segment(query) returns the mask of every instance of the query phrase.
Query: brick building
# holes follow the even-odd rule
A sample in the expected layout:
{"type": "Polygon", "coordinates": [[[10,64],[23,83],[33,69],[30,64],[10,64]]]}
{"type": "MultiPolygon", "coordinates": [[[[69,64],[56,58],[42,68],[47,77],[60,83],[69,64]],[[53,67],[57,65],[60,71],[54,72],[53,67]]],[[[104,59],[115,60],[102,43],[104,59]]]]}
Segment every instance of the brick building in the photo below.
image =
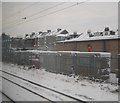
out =
{"type": "Polygon", "coordinates": [[[61,41],[63,42],[58,42],[56,45],[55,50],[62,51],[74,51],[87,52],[87,48],[88,44],[92,46],[93,50],[93,52],[110,52],[111,54],[111,68],[112,72],[117,72],[118,70],[118,54],[120,54],[119,43],[120,45],[120,38],[118,34],[116,35],[105,36],[93,37],[88,37],[86,38],[87,35],[85,35],[82,37],[71,40],[61,41]]]}

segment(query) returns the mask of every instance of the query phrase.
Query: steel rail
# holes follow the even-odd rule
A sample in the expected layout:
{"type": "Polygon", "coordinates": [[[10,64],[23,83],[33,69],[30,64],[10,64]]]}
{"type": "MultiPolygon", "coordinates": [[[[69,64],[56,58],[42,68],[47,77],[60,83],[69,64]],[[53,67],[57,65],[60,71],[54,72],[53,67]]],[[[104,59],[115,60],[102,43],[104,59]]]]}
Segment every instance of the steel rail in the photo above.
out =
{"type": "MultiPolygon", "coordinates": [[[[0,91],[3,95],[9,99],[12,103],[17,103],[13,100],[3,92],[1,91],[0,91]]],[[[3,103],[7,101],[2,101],[3,103]]]]}
{"type": "Polygon", "coordinates": [[[21,77],[7,72],[2,70],[0,70],[1,71],[9,75],[13,75],[12,76],[23,80],[38,86],[49,90],[62,95],[72,99],[83,103],[87,103],[87,102],[79,99],[71,96],[69,95],[58,91],[50,88],[42,85],[29,80],[21,77]]]}
{"type": "Polygon", "coordinates": [[[43,98],[47,100],[52,103],[57,103],[53,101],[37,93],[27,88],[16,83],[2,76],[0,76],[1,77],[6,80],[22,88],[30,92],[43,98]]]}

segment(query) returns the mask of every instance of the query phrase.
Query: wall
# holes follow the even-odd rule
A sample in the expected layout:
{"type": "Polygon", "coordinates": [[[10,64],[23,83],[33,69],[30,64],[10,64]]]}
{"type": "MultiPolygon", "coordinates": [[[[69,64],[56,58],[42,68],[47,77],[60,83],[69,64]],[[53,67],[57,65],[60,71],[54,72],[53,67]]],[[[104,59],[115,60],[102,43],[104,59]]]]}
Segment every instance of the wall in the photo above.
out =
{"type": "Polygon", "coordinates": [[[94,41],[96,40],[92,41],[83,41],[77,42],[57,43],[56,48],[55,46],[55,50],[62,51],[72,51],[74,50],[83,52],[87,52],[87,46],[89,43],[92,47],[94,52],[110,52],[111,54],[111,71],[113,72],[117,72],[118,70],[118,58],[117,56],[120,52],[119,48],[120,40],[118,39],[113,39],[109,40],[102,40],[94,41]]]}

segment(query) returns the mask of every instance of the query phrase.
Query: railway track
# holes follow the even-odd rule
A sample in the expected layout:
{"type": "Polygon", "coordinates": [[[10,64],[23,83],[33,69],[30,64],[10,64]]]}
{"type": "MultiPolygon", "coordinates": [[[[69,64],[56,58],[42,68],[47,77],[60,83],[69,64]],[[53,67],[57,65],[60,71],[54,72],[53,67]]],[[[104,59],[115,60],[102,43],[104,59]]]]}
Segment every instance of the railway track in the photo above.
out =
{"type": "Polygon", "coordinates": [[[53,101],[37,93],[27,88],[16,83],[4,77],[1,77],[4,79],[20,87],[34,94],[43,98],[51,103],[57,103],[53,101]]]}
{"type": "Polygon", "coordinates": [[[11,98],[4,93],[0,91],[3,99],[4,97],[5,99],[4,100],[2,99],[2,101],[3,103],[9,101],[7,102],[14,103],[15,103],[11,98]]]}
{"type": "MultiPolygon", "coordinates": [[[[62,92],[55,90],[43,85],[37,83],[27,79],[21,77],[11,73],[1,70],[0,69],[1,72],[13,77],[19,79],[28,83],[36,86],[47,90],[52,92],[53,93],[60,95],[62,95],[64,97],[70,98],[71,100],[76,101],[79,103],[86,103],[88,102],[79,99],[71,96],[62,92]]],[[[56,102],[38,93],[36,93],[36,92],[29,89],[13,81],[12,81],[9,79],[5,77],[1,76],[2,78],[20,87],[29,91],[29,92],[33,92],[32,93],[41,97],[47,100],[48,101],[50,101],[52,103],[56,103],[56,102]]]]}

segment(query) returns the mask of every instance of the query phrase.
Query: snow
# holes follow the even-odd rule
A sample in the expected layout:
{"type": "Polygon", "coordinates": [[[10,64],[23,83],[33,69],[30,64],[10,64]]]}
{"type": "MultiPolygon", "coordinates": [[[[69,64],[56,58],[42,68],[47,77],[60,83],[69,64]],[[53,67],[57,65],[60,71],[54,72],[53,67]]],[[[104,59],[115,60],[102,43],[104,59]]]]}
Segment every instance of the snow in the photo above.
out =
{"type": "Polygon", "coordinates": [[[34,33],[36,34],[31,37],[29,36],[32,34],[28,34],[28,36],[22,38],[28,39],[41,38],[43,38],[45,36],[60,36],[64,37],[65,35],[65,37],[69,35],[67,34],[62,34],[60,33],[64,30],[59,30],[61,31],[57,31],[45,32],[41,32],[40,34],[36,33],[34,33]]]}
{"type": "Polygon", "coordinates": [[[8,98],[0,92],[0,103],[3,101],[10,101],[10,99],[8,98]]]}
{"type": "MultiPolygon", "coordinates": [[[[72,101],[74,99],[70,99],[69,97],[69,99],[64,96],[63,97],[60,95],[59,95],[56,93],[52,94],[54,93],[49,90],[47,90],[43,88],[30,83],[23,80],[21,80],[15,77],[13,77],[9,75],[3,73],[5,77],[9,78],[10,79],[11,77],[12,81],[16,82],[25,87],[28,89],[29,89],[43,96],[48,98],[49,99],[55,101],[59,101],[57,100],[61,101],[59,100],[66,101],[64,100],[68,101],[72,101]]],[[[36,100],[35,96],[34,98],[34,102],[36,100]]],[[[30,96],[26,96],[30,98],[32,97],[30,96]]],[[[28,94],[30,93],[26,93],[26,91],[25,91],[24,95],[25,93],[28,94]]],[[[17,90],[22,91],[24,90],[19,90],[19,89],[17,90]]],[[[47,101],[45,99],[42,100],[47,101]]],[[[24,93],[21,93],[19,94],[23,94],[24,93]]],[[[40,101],[39,97],[38,98],[40,101]]],[[[6,84],[8,84],[7,82],[6,84]]],[[[14,89],[13,91],[15,91],[14,89]]],[[[13,94],[12,96],[14,96],[13,94]]],[[[7,91],[8,93],[8,90],[7,91]]]]}
{"type": "Polygon", "coordinates": [[[49,32],[46,36],[55,36],[57,33],[57,31],[51,31],[53,32],[49,32]]]}
{"type": "Polygon", "coordinates": [[[120,38],[118,34],[112,35],[98,36],[93,37],[89,37],[89,35],[88,34],[84,34],[82,35],[77,38],[69,39],[71,40],[59,41],[60,42],[68,42],[81,41],[87,41],[96,40],[100,40],[113,39],[119,39],[120,38]]]}
{"type": "MultiPolygon", "coordinates": [[[[75,97],[86,101],[118,101],[118,92],[115,92],[118,87],[117,85],[112,85],[108,83],[102,83],[94,82],[85,78],[77,76],[74,79],[73,75],[72,77],[66,76],[68,75],[56,74],[45,71],[45,69],[30,69],[29,71],[27,66],[25,71],[25,69],[23,69],[23,66],[19,66],[14,64],[9,64],[3,63],[3,67],[2,67],[4,71],[9,71],[9,72],[19,76],[30,80],[40,84],[43,85],[48,86],[46,87],[52,88],[54,89],[62,92],[75,97]]],[[[23,95],[25,94],[23,93],[22,93],[23,95]]]]}
{"type": "MultiPolygon", "coordinates": [[[[79,54],[100,54],[102,58],[102,56],[110,57],[110,54],[112,53],[106,52],[87,52],[73,51],[48,51],[34,50],[25,50],[27,51],[26,52],[30,52],[38,54],[39,53],[63,53],[76,54],[76,53],[79,54]]],[[[25,52],[25,51],[21,51],[21,52],[25,52]]]]}
{"type": "Polygon", "coordinates": [[[53,31],[49,31],[51,32],[46,31],[48,32],[35,33],[34,35],[30,34],[27,35],[29,36],[24,36],[23,39],[29,39],[42,38],[51,36],[52,38],[52,36],[57,38],[61,37],[65,39],[65,37],[68,37],[69,35],[69,33],[66,34],[62,33],[64,30],[63,28],[63,30],[61,29],[62,30],[57,31],[59,30],[53,31]]]}
{"type": "Polygon", "coordinates": [[[11,83],[4,79],[3,82],[3,86],[4,84],[3,88],[3,92],[7,94],[9,97],[10,98],[12,98],[12,100],[17,101],[45,101],[45,99],[38,97],[40,96],[35,95],[32,93],[31,93],[28,91],[24,89],[23,89],[20,87],[11,83]]]}
{"type": "Polygon", "coordinates": [[[69,36],[68,32],[67,34],[59,34],[55,36],[57,37],[65,37],[69,36]]]}
{"type": "Polygon", "coordinates": [[[119,80],[115,77],[117,77],[116,74],[112,73],[110,73],[110,82],[113,83],[117,83],[118,81],[119,80]]]}
{"type": "MultiPolygon", "coordinates": [[[[37,55],[38,53],[47,53],[48,54],[48,53],[57,53],[57,51],[40,51],[40,50],[28,50],[26,52],[28,51],[28,52],[36,53],[37,55]]],[[[24,53],[25,51],[23,51],[24,53]]],[[[22,51],[21,51],[22,52],[22,51]]]]}
{"type": "Polygon", "coordinates": [[[40,38],[43,37],[41,32],[40,34],[36,34],[36,38],[40,38]]]}

